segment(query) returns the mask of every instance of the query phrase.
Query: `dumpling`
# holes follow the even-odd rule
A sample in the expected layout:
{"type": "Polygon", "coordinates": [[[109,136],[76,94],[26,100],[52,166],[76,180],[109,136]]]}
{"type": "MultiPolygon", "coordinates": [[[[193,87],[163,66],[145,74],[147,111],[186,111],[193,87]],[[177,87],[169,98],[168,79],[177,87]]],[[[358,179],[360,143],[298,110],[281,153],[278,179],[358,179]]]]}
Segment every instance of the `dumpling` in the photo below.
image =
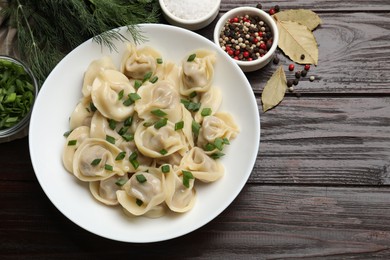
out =
{"type": "Polygon", "coordinates": [[[163,157],[168,156],[176,152],[184,153],[187,149],[188,150],[183,133],[179,131],[175,131],[174,124],[169,121],[168,120],[166,125],[156,129],[156,125],[146,126],[141,124],[136,130],[134,138],[137,147],[140,152],[144,155],[153,158],[159,158],[163,157]]]}
{"type": "Polygon", "coordinates": [[[196,179],[205,182],[212,182],[217,180],[224,175],[224,168],[222,164],[218,161],[213,159],[206,154],[204,150],[198,147],[194,147],[184,156],[180,164],[180,168],[190,171],[196,179]]]}
{"type": "Polygon", "coordinates": [[[73,162],[73,173],[79,180],[87,182],[94,181],[103,180],[115,175],[123,176],[125,174],[120,168],[116,166],[115,159],[121,151],[115,146],[108,142],[104,140],[93,138],[89,138],[83,141],[75,152],[73,162]]]}
{"type": "Polygon", "coordinates": [[[136,101],[135,109],[139,117],[146,120],[154,116],[151,111],[159,109],[167,114],[167,118],[171,121],[174,122],[178,121],[181,117],[180,110],[180,97],[178,93],[170,81],[161,80],[154,84],[149,83],[144,85],[139,89],[137,94],[142,98],[136,101]]]}
{"type": "Polygon", "coordinates": [[[85,97],[81,99],[72,113],[69,121],[70,129],[74,129],[81,126],[89,126],[93,115],[94,114],[92,109],[91,108],[91,103],[92,101],[90,95],[89,97],[85,97]]]}
{"type": "Polygon", "coordinates": [[[211,87],[210,90],[202,94],[199,102],[201,103],[200,109],[195,113],[194,118],[196,122],[201,123],[203,119],[202,113],[203,109],[210,109],[211,111],[210,115],[214,115],[219,109],[222,102],[222,97],[220,89],[219,89],[215,87],[211,87]]]}
{"type": "Polygon", "coordinates": [[[63,155],[62,159],[65,169],[71,173],[73,173],[73,160],[75,152],[82,142],[90,136],[90,128],[86,126],[81,126],[74,129],[73,130],[69,135],[66,140],[66,142],[63,151],[63,155]]]}
{"type": "Polygon", "coordinates": [[[110,142],[114,144],[119,145],[124,141],[122,136],[116,131],[115,130],[110,128],[108,119],[102,115],[99,111],[96,111],[93,116],[91,121],[90,130],[90,137],[93,138],[99,138],[104,140],[111,139],[110,142]]]}
{"type": "Polygon", "coordinates": [[[199,50],[194,53],[195,57],[191,60],[191,55],[183,60],[182,65],[182,72],[181,78],[182,80],[180,88],[180,95],[188,96],[195,91],[198,92],[205,92],[209,90],[211,86],[213,80],[214,74],[214,64],[216,60],[216,56],[214,52],[212,52],[205,50],[199,50]]]}
{"type": "Polygon", "coordinates": [[[219,112],[212,116],[208,116],[203,119],[202,126],[200,130],[198,138],[197,145],[202,148],[209,143],[214,143],[216,138],[220,138],[224,139],[225,138],[230,141],[236,137],[239,132],[239,129],[234,120],[232,116],[228,113],[223,112],[219,112]]]}
{"type": "Polygon", "coordinates": [[[120,71],[129,78],[143,80],[146,74],[150,73],[155,74],[158,67],[157,59],[161,58],[161,54],[154,49],[148,46],[143,47],[138,49],[134,44],[128,44],[127,49],[123,56],[120,71]]]}
{"type": "Polygon", "coordinates": [[[126,174],[122,176],[115,175],[104,180],[90,182],[89,185],[90,191],[94,198],[99,201],[106,205],[117,205],[118,203],[117,197],[116,195],[116,191],[120,190],[123,185],[128,181],[128,177],[126,174]]]}
{"type": "Polygon", "coordinates": [[[184,176],[181,170],[170,169],[170,170],[165,176],[165,189],[167,196],[165,201],[168,206],[170,210],[181,213],[186,212],[192,209],[196,201],[196,193],[194,187],[194,183],[195,179],[193,178],[188,180],[188,187],[184,185],[183,180],[184,176]]]}
{"type": "Polygon", "coordinates": [[[100,59],[95,60],[90,63],[84,75],[82,90],[84,97],[88,97],[91,93],[92,85],[93,82],[100,72],[107,69],[116,70],[116,67],[113,62],[112,58],[108,56],[105,56],[100,59]]]}
{"type": "Polygon", "coordinates": [[[158,206],[164,202],[166,197],[164,189],[164,176],[160,170],[154,168],[150,168],[146,171],[141,171],[134,173],[126,184],[123,185],[122,190],[117,191],[117,195],[118,201],[123,208],[127,211],[133,215],[138,216],[143,215],[157,206],[158,206]]]}
{"type": "Polygon", "coordinates": [[[125,103],[129,97],[128,95],[136,91],[127,78],[127,77],[118,71],[114,70],[103,70],[99,75],[94,81],[92,86],[91,95],[94,106],[106,117],[118,121],[123,121],[134,113],[134,106],[133,101],[127,104],[125,103]]]}

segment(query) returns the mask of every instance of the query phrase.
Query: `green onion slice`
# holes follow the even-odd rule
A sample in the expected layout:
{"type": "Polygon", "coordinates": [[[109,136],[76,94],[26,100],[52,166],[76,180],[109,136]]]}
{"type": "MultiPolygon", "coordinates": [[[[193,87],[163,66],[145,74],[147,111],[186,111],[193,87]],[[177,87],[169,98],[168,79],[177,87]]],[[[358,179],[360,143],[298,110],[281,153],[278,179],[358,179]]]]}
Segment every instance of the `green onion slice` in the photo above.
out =
{"type": "Polygon", "coordinates": [[[119,179],[115,182],[116,185],[121,187],[122,186],[127,182],[127,179],[121,178],[119,179]]]}
{"type": "Polygon", "coordinates": [[[106,135],[106,141],[110,143],[115,144],[115,140],[116,142],[115,138],[109,135],[106,135]]]}
{"type": "Polygon", "coordinates": [[[167,115],[168,114],[160,109],[154,109],[156,110],[152,110],[151,113],[156,116],[161,117],[163,117],[167,115]]]}
{"type": "Polygon", "coordinates": [[[138,174],[137,173],[136,178],[139,183],[143,183],[147,181],[146,177],[141,173],[142,174],[138,174]]]}
{"type": "Polygon", "coordinates": [[[104,168],[106,169],[104,170],[113,171],[113,166],[108,164],[105,164],[104,168]]]}
{"type": "Polygon", "coordinates": [[[124,151],[121,152],[117,155],[115,159],[116,161],[123,160],[125,157],[126,156],[126,152],[124,151]]]}
{"type": "Polygon", "coordinates": [[[195,136],[198,136],[200,131],[201,125],[197,122],[194,120],[192,122],[192,131],[195,136]]]}
{"type": "Polygon", "coordinates": [[[191,62],[195,60],[196,56],[195,52],[194,54],[192,54],[188,57],[187,62],[191,62]]]}
{"type": "Polygon", "coordinates": [[[68,142],[68,146],[75,146],[77,144],[77,140],[69,140],[68,142]]]}
{"type": "Polygon", "coordinates": [[[183,185],[188,188],[190,187],[189,181],[191,180],[189,179],[194,179],[194,177],[190,171],[186,171],[184,170],[182,171],[183,177],[183,185]]]}
{"type": "Polygon", "coordinates": [[[175,129],[174,127],[175,131],[185,128],[184,127],[184,121],[180,121],[175,124],[175,129]]]}
{"type": "Polygon", "coordinates": [[[99,158],[97,158],[95,159],[91,162],[92,167],[93,166],[94,166],[98,165],[101,161],[103,159],[99,158]]]}
{"type": "Polygon", "coordinates": [[[165,164],[167,165],[163,165],[161,166],[161,170],[163,173],[167,173],[170,172],[170,165],[165,164]]]}
{"type": "Polygon", "coordinates": [[[157,129],[159,129],[167,125],[168,120],[167,118],[163,118],[159,120],[154,124],[154,127],[157,129]]]}
{"type": "Polygon", "coordinates": [[[201,115],[204,117],[209,116],[213,113],[212,112],[211,108],[203,108],[201,112],[201,115]]]}

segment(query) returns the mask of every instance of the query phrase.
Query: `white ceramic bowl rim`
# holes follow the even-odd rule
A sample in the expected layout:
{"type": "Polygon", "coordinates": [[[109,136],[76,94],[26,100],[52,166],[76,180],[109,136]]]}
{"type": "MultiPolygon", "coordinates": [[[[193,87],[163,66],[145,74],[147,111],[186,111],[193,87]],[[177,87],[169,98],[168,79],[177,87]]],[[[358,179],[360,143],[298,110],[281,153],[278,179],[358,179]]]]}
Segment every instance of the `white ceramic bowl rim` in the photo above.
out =
{"type": "Polygon", "coordinates": [[[227,12],[220,18],[215,27],[214,36],[214,40],[217,45],[220,46],[219,40],[221,31],[223,26],[227,20],[237,15],[249,14],[247,13],[250,12],[249,15],[256,13],[269,25],[272,31],[273,35],[273,39],[272,46],[264,56],[252,61],[245,61],[235,60],[239,66],[249,66],[254,65],[260,63],[269,58],[273,54],[277,47],[279,38],[279,34],[276,23],[271,16],[264,11],[258,8],[252,7],[238,7],[233,9],[232,9],[227,12]]]}
{"type": "Polygon", "coordinates": [[[195,24],[204,22],[208,20],[213,14],[215,14],[220,7],[220,4],[221,0],[218,0],[216,4],[208,13],[208,14],[200,18],[196,19],[184,19],[176,16],[169,11],[166,6],[164,0],[159,0],[160,6],[164,13],[169,16],[172,20],[176,20],[178,22],[187,25],[195,24]]]}

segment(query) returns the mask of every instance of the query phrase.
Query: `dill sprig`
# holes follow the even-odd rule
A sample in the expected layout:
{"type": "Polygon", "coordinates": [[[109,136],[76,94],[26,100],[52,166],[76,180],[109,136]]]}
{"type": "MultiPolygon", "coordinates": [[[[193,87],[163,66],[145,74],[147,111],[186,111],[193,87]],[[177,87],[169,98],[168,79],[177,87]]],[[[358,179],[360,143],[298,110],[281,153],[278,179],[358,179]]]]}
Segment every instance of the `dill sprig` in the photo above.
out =
{"type": "Polygon", "coordinates": [[[145,40],[137,25],[141,23],[154,23],[160,20],[160,8],[157,0],[8,0],[0,13],[6,19],[7,25],[17,29],[17,43],[16,50],[22,60],[29,65],[38,81],[42,84],[51,71],[63,57],[73,49],[85,41],[91,38],[99,44],[107,46],[112,50],[116,50],[115,41],[126,41],[133,40],[136,44],[145,40]],[[132,39],[127,38],[118,31],[113,29],[125,25],[132,39]]]}

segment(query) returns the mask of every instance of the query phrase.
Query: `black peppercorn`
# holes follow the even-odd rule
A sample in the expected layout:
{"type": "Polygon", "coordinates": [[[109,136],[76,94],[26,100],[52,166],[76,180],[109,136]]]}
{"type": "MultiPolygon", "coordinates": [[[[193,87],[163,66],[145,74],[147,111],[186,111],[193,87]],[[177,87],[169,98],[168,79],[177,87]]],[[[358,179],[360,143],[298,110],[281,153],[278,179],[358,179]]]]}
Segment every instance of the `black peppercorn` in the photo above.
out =
{"type": "Polygon", "coordinates": [[[300,57],[301,60],[304,60],[305,59],[305,55],[303,53],[300,57]]]}
{"type": "Polygon", "coordinates": [[[293,81],[293,85],[296,85],[294,86],[298,85],[299,81],[298,79],[294,79],[293,81]]]}
{"type": "Polygon", "coordinates": [[[280,10],[280,6],[279,5],[275,5],[274,8],[275,12],[279,12],[280,10]]]}
{"type": "Polygon", "coordinates": [[[256,8],[261,9],[262,9],[262,4],[258,3],[256,6],[256,8]]]}
{"type": "Polygon", "coordinates": [[[293,86],[293,80],[289,79],[291,80],[287,80],[287,87],[289,87],[289,88],[293,86]]]}
{"type": "Polygon", "coordinates": [[[279,63],[279,59],[276,55],[273,59],[273,63],[276,64],[278,64],[279,63]]]}
{"type": "Polygon", "coordinates": [[[301,76],[304,77],[307,75],[307,71],[306,70],[302,70],[301,72],[301,76]]]}
{"type": "Polygon", "coordinates": [[[296,71],[295,74],[295,76],[298,80],[301,76],[301,72],[300,71],[296,71]]]}

